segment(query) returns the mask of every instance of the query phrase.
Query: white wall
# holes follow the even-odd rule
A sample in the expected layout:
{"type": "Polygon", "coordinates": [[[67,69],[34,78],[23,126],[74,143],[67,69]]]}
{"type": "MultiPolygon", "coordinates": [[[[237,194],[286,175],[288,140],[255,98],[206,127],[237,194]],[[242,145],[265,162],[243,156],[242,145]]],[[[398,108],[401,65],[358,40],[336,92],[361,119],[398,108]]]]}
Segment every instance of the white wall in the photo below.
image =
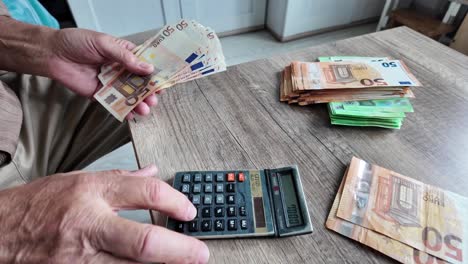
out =
{"type": "Polygon", "coordinates": [[[269,3],[267,18],[268,27],[281,37],[286,38],[299,34],[347,24],[366,19],[380,16],[385,0],[270,0],[269,3]]]}
{"type": "Polygon", "coordinates": [[[204,25],[212,28],[219,33],[247,28],[260,27],[264,27],[267,0],[163,0],[141,0],[137,1],[119,0],[67,0],[78,27],[90,29],[118,36],[128,35],[153,29],[160,28],[166,24],[172,23],[182,18],[194,19],[204,25]]]}

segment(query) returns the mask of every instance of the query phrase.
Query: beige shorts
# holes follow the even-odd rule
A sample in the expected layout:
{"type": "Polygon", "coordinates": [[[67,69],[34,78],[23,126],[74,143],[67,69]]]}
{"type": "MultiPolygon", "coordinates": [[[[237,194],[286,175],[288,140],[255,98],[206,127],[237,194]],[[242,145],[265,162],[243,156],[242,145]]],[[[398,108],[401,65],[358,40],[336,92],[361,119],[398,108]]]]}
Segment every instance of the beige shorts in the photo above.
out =
{"type": "Polygon", "coordinates": [[[36,178],[60,172],[66,172],[81,169],[105,154],[117,148],[130,140],[129,128],[126,122],[122,123],[118,121],[96,102],[76,95],[56,82],[44,77],[21,74],[8,73],[0,76],[0,80],[6,83],[17,95],[22,105],[23,119],[18,146],[15,154],[11,162],[0,169],[0,190],[32,181],[36,178]]]}

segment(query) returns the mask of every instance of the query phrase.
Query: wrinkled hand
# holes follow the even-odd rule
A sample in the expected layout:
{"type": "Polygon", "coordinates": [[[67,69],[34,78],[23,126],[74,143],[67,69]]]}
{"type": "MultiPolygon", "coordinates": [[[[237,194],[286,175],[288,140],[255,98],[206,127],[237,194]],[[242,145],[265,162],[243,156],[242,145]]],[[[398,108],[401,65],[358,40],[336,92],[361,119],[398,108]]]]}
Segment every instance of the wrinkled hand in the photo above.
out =
{"type": "MultiPolygon", "coordinates": [[[[120,39],[104,34],[88,30],[80,29],[63,29],[55,32],[51,45],[53,54],[54,54],[50,61],[50,68],[53,78],[63,83],[66,87],[79,94],[88,97],[92,97],[101,86],[97,77],[103,64],[118,62],[131,72],[141,75],[147,75],[153,72],[154,68],[153,65],[140,61],[131,51],[135,48],[134,44],[126,40],[120,39]]],[[[157,104],[157,97],[153,94],[148,97],[134,109],[135,113],[142,115],[147,115],[150,111],[150,107],[157,104]]]]}
{"type": "Polygon", "coordinates": [[[187,221],[195,218],[196,210],[185,196],[165,183],[155,178],[156,167],[152,166],[135,172],[111,171],[92,173],[79,171],[45,177],[25,185],[0,192],[0,263],[127,263],[150,262],[185,263],[204,263],[208,261],[209,253],[205,244],[198,240],[157,226],[130,221],[117,216],[116,211],[120,209],[137,208],[154,209],[180,220],[187,221]]]}

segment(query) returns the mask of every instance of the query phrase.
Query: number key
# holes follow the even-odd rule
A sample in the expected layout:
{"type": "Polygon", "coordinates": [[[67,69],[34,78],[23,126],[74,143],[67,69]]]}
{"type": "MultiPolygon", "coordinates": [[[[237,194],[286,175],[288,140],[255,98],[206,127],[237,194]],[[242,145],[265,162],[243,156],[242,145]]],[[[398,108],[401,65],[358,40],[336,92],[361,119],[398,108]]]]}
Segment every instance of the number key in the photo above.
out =
{"type": "Polygon", "coordinates": [[[190,183],[191,179],[190,174],[184,174],[182,180],[183,183],[190,183]]]}
{"type": "Polygon", "coordinates": [[[193,195],[192,198],[192,204],[197,205],[201,204],[200,203],[200,195],[193,195]]]}
{"type": "Polygon", "coordinates": [[[216,199],[215,203],[218,204],[224,204],[224,195],[222,194],[218,194],[216,195],[216,199]]]}
{"type": "Polygon", "coordinates": [[[211,205],[212,203],[212,195],[205,195],[204,198],[204,202],[202,202],[206,205],[211,205]]]}
{"type": "Polygon", "coordinates": [[[182,184],[181,188],[181,192],[184,193],[189,193],[190,191],[190,186],[187,184],[182,184]]]}
{"type": "Polygon", "coordinates": [[[200,173],[196,173],[194,176],[194,182],[201,182],[202,178],[202,174],[200,173]]]}
{"type": "Polygon", "coordinates": [[[223,173],[217,173],[216,176],[216,181],[219,182],[223,182],[224,181],[224,177],[223,173]]]}
{"type": "Polygon", "coordinates": [[[200,193],[201,191],[201,184],[194,184],[193,187],[193,193],[200,193]]]}
{"type": "Polygon", "coordinates": [[[193,221],[189,223],[189,228],[188,228],[190,232],[197,232],[198,230],[198,223],[197,221],[193,221]]]}
{"type": "Polygon", "coordinates": [[[213,177],[212,173],[207,173],[205,176],[205,182],[212,182],[213,178],[213,177]]]}
{"type": "Polygon", "coordinates": [[[224,191],[224,187],[222,183],[218,183],[217,185],[216,183],[216,192],[219,193],[223,193],[224,191]]]}
{"type": "Polygon", "coordinates": [[[211,184],[205,184],[204,187],[204,192],[207,193],[211,193],[213,190],[213,185],[211,184]]]}

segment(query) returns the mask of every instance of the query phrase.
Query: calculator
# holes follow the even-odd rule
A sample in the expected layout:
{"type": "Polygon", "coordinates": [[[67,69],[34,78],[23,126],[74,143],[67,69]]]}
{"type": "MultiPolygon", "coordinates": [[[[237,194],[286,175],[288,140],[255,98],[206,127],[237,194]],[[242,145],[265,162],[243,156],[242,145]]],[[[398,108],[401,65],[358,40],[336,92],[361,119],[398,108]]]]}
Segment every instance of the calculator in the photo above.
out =
{"type": "Polygon", "coordinates": [[[172,230],[202,239],[236,238],[245,237],[262,237],[266,236],[281,237],[311,233],[313,231],[297,165],[274,169],[226,171],[188,171],[176,173],[172,186],[186,195],[197,209],[197,214],[194,220],[187,222],[183,222],[168,218],[166,227],[172,230]]]}

